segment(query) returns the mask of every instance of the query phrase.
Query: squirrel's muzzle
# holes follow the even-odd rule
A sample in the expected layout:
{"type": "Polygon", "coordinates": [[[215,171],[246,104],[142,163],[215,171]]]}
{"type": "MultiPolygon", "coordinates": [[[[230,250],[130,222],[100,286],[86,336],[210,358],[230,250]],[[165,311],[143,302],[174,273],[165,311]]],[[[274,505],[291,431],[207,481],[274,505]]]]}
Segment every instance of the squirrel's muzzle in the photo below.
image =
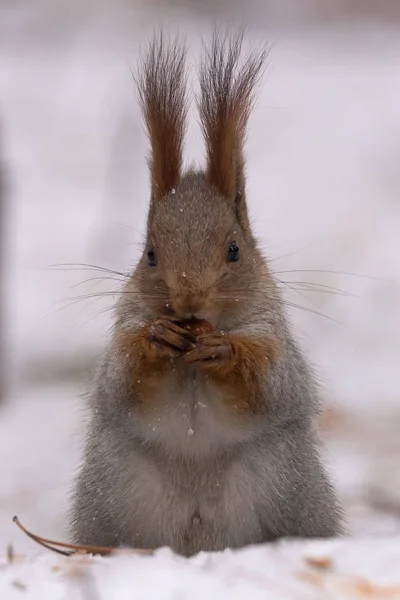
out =
{"type": "Polygon", "coordinates": [[[172,298],[171,305],[177,317],[186,319],[191,317],[202,318],[205,316],[205,312],[207,308],[207,297],[200,294],[179,294],[181,295],[176,295],[172,298]]]}

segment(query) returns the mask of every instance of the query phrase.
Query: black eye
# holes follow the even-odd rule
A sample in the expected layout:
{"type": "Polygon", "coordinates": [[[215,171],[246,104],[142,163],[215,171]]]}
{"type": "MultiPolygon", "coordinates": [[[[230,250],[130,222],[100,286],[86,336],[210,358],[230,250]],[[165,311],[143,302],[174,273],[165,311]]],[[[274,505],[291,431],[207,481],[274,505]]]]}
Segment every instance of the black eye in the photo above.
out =
{"type": "Polygon", "coordinates": [[[147,252],[147,258],[149,266],[154,267],[157,265],[156,260],[155,253],[153,248],[149,248],[147,252]]]}
{"type": "Polygon", "coordinates": [[[227,260],[228,258],[228,262],[235,262],[238,260],[239,256],[239,249],[235,241],[232,241],[229,246],[227,260]]]}

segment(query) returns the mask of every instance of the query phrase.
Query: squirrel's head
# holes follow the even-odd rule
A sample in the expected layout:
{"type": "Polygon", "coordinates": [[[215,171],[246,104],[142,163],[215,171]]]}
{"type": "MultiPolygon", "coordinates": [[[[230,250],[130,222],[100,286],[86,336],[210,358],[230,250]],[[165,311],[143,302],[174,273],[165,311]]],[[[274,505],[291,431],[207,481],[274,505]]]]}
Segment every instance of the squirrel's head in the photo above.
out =
{"type": "Polygon", "coordinates": [[[261,278],[268,277],[264,260],[259,252],[250,227],[246,202],[245,171],[243,148],[247,124],[253,101],[254,88],[263,70],[267,52],[263,50],[248,55],[240,67],[243,34],[241,30],[233,39],[223,40],[215,33],[210,49],[206,49],[200,72],[199,114],[206,144],[207,166],[204,173],[188,172],[182,176],[182,150],[187,111],[185,67],[185,49],[176,42],[166,47],[162,34],[155,38],[150,46],[137,80],[141,104],[151,146],[150,164],[151,184],[151,200],[148,218],[146,246],[131,283],[140,295],[150,315],[173,314],[182,319],[194,317],[208,320],[216,324],[224,313],[238,314],[245,312],[250,296],[259,291],[261,278]]]}

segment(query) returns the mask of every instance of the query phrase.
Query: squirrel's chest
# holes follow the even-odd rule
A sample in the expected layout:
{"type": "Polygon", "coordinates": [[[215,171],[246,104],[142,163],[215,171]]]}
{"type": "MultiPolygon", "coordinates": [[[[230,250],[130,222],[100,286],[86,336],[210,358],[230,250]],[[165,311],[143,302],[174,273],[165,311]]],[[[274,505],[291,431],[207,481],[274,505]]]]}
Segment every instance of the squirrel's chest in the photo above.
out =
{"type": "Polygon", "coordinates": [[[242,428],[237,419],[233,419],[221,397],[221,392],[216,385],[209,381],[203,379],[194,373],[184,380],[167,380],[164,386],[159,390],[157,399],[152,408],[143,419],[143,431],[148,439],[160,442],[165,446],[167,451],[180,451],[191,454],[205,454],[223,445],[228,445],[242,438],[242,428]]]}

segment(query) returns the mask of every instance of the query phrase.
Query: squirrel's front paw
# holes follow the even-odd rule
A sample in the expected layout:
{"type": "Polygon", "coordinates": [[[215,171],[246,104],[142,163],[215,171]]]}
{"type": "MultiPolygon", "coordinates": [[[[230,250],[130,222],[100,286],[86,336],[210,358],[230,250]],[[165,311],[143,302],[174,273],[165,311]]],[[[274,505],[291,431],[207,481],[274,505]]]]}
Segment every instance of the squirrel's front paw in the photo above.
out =
{"type": "Polygon", "coordinates": [[[185,353],[184,358],[186,361],[192,364],[201,364],[204,366],[216,367],[231,362],[233,355],[233,348],[228,336],[214,332],[209,334],[203,335],[198,337],[194,348],[185,353]]]}
{"type": "Polygon", "coordinates": [[[196,339],[191,332],[183,328],[181,324],[166,317],[160,317],[148,323],[146,334],[147,339],[157,350],[160,355],[172,358],[179,356],[191,349],[195,347],[196,339]]]}

